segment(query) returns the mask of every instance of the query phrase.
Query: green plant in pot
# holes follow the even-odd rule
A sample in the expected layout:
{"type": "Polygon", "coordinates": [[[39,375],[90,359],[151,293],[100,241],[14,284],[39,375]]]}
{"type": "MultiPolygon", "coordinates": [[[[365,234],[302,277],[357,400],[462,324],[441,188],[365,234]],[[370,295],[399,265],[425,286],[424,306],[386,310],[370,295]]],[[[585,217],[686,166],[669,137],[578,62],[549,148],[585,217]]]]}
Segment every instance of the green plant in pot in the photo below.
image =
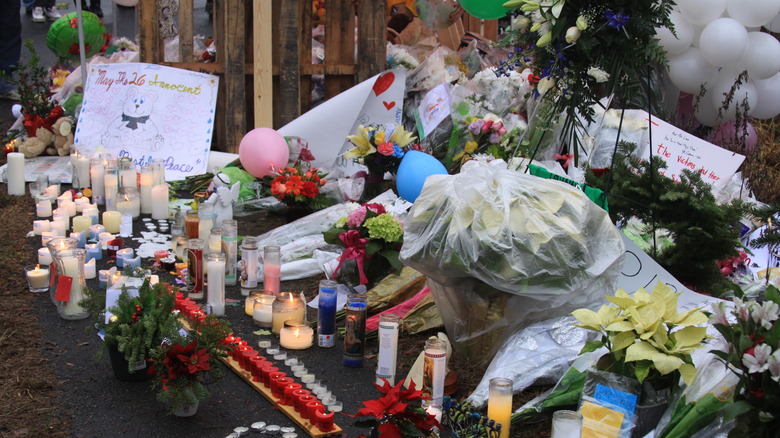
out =
{"type": "Polygon", "coordinates": [[[190,416],[196,413],[199,402],[208,398],[209,394],[203,383],[206,374],[216,378],[223,376],[223,370],[219,364],[220,358],[227,356],[226,350],[229,345],[223,341],[230,333],[230,327],[227,322],[210,315],[197,324],[197,328],[189,332],[183,331],[179,320],[171,321],[164,329],[165,341],[151,351],[152,365],[149,372],[155,376],[154,387],[158,389],[157,399],[169,407],[172,414],[179,416],[190,416]]]}
{"type": "MultiPolygon", "coordinates": [[[[171,324],[177,317],[172,312],[175,302],[175,295],[166,284],[151,285],[147,278],[136,291],[125,287],[118,297],[116,305],[109,307],[107,311],[112,314],[106,325],[104,316],[106,311],[95,312],[98,316],[97,327],[104,330],[104,350],[99,351],[99,359],[108,351],[116,377],[121,380],[142,380],[148,378],[146,363],[152,349],[161,344],[163,337],[163,328],[171,324]]],[[[88,298],[89,307],[105,306],[105,294],[93,292],[88,298]]]]}
{"type": "Polygon", "coordinates": [[[669,401],[671,393],[677,389],[680,377],[687,383],[694,377],[695,369],[691,357],[693,351],[701,346],[706,337],[706,327],[698,326],[707,322],[709,318],[697,308],[679,312],[677,307],[678,295],[663,283],[658,282],[650,294],[642,288],[634,293],[633,297],[620,288],[614,296],[605,297],[613,305],[604,305],[597,312],[587,309],[578,309],[571,314],[581,323],[577,326],[600,333],[600,339],[587,342],[581,353],[594,351],[605,346],[608,351],[596,364],[600,369],[636,379],[643,385],[637,409],[638,422],[633,436],[642,436],[644,427],[652,429],[660,417],[669,401]]]}

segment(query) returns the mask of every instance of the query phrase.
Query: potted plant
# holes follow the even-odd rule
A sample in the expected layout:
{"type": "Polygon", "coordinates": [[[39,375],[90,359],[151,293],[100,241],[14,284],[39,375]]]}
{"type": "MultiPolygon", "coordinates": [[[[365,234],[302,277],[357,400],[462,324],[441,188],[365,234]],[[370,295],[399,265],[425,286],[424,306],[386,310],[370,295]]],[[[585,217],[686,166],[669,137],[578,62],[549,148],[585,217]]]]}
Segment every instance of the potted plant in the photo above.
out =
{"type": "Polygon", "coordinates": [[[204,376],[209,373],[216,377],[222,377],[222,369],[219,365],[220,358],[227,356],[226,350],[228,346],[223,340],[230,334],[229,323],[210,315],[189,332],[183,331],[179,320],[170,321],[164,329],[165,341],[151,351],[152,365],[148,372],[154,376],[154,387],[158,389],[157,399],[169,407],[172,414],[183,417],[195,415],[200,401],[208,399],[209,393],[203,383],[204,376]]]}
{"type": "Polygon", "coordinates": [[[151,285],[147,278],[137,290],[124,287],[115,305],[105,310],[105,293],[90,291],[87,299],[83,303],[97,314],[96,328],[104,331],[104,349],[97,354],[100,359],[108,352],[114,374],[117,379],[132,381],[150,378],[146,371],[150,350],[161,343],[163,336],[162,328],[177,317],[172,313],[175,302],[175,295],[167,284],[151,285]],[[111,313],[107,324],[105,318],[106,310],[111,313]]]}
{"type": "Polygon", "coordinates": [[[416,390],[414,382],[411,383],[408,389],[403,389],[404,381],[402,380],[393,386],[383,377],[383,386],[375,385],[383,395],[377,400],[362,401],[365,407],[358,411],[355,417],[366,417],[366,419],[357,421],[356,426],[371,427],[368,437],[430,437],[434,429],[440,426],[434,415],[428,413],[422,406],[422,400],[426,399],[422,391],[416,390]]]}
{"type": "Polygon", "coordinates": [[[319,192],[321,188],[326,182],[325,175],[316,167],[305,168],[299,160],[293,167],[286,167],[278,172],[277,176],[271,182],[271,192],[276,198],[287,206],[287,219],[288,223],[321,209],[328,207],[331,203],[324,193],[319,192]]]}
{"type": "Polygon", "coordinates": [[[334,274],[338,275],[342,267],[347,260],[355,260],[357,281],[349,275],[341,274],[345,282],[354,285],[371,285],[388,274],[391,269],[400,270],[402,265],[398,258],[400,248],[403,242],[403,228],[400,222],[385,210],[384,206],[376,203],[360,205],[346,216],[337,220],[333,227],[323,233],[324,239],[327,243],[336,245],[345,248],[334,274]]]}
{"type": "Polygon", "coordinates": [[[678,295],[665,284],[658,282],[650,294],[641,288],[634,293],[633,297],[620,288],[614,296],[605,298],[614,305],[604,305],[597,312],[587,309],[578,309],[571,314],[580,322],[577,326],[600,333],[600,339],[587,342],[581,353],[593,351],[605,346],[608,351],[597,363],[597,368],[635,379],[643,386],[637,409],[637,418],[634,436],[642,436],[654,427],[668,404],[672,392],[678,388],[679,378],[689,383],[696,371],[690,355],[694,350],[701,347],[706,336],[706,327],[698,326],[707,322],[709,318],[697,308],[678,313],[677,303],[678,295]]]}

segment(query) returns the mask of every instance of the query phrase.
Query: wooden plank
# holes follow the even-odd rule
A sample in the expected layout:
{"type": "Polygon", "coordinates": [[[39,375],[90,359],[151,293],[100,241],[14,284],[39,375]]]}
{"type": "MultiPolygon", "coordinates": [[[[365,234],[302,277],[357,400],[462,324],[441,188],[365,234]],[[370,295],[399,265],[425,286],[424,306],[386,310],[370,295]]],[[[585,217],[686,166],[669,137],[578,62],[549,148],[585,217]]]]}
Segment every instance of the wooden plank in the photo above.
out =
{"type": "Polygon", "coordinates": [[[276,46],[280,52],[280,98],[276,108],[280,115],[280,124],[285,125],[295,119],[300,113],[300,80],[299,76],[300,72],[299,33],[299,6],[297,0],[281,0],[279,17],[277,24],[279,31],[279,40],[276,46]]]}
{"type": "Polygon", "coordinates": [[[498,20],[484,20],[482,28],[482,36],[492,41],[498,41],[498,20]]]}
{"type": "Polygon", "coordinates": [[[156,0],[141,0],[138,5],[139,48],[140,52],[139,58],[141,62],[154,63],[163,60],[158,58],[158,50],[159,30],[156,11],[156,0]]]}
{"type": "Polygon", "coordinates": [[[254,27],[253,25],[254,69],[253,73],[254,81],[254,127],[273,127],[273,60],[272,56],[273,48],[273,25],[272,2],[265,0],[253,0],[254,27]]]}
{"type": "Polygon", "coordinates": [[[385,46],[386,36],[385,0],[368,0],[360,3],[358,21],[359,25],[358,34],[357,77],[357,81],[361,82],[385,70],[386,64],[385,46]]]}
{"type": "Polygon", "coordinates": [[[303,73],[305,67],[312,65],[312,39],[313,25],[312,21],[313,17],[312,0],[298,0],[300,19],[299,56],[299,60],[301,67],[299,79],[299,94],[300,98],[301,112],[304,112],[311,108],[312,98],[312,82],[311,73],[307,74],[303,73]]]}
{"type": "Polygon", "coordinates": [[[194,17],[194,4],[193,0],[180,0],[178,21],[179,31],[179,62],[187,62],[192,61],[193,57],[194,17]]]}
{"type": "Polygon", "coordinates": [[[237,153],[240,142],[246,132],[245,73],[245,53],[244,49],[245,39],[245,5],[243,1],[233,1],[225,0],[223,9],[224,14],[221,18],[224,24],[224,52],[217,54],[218,60],[224,63],[225,67],[224,81],[225,85],[225,114],[225,137],[224,150],[231,153],[237,153]]]}

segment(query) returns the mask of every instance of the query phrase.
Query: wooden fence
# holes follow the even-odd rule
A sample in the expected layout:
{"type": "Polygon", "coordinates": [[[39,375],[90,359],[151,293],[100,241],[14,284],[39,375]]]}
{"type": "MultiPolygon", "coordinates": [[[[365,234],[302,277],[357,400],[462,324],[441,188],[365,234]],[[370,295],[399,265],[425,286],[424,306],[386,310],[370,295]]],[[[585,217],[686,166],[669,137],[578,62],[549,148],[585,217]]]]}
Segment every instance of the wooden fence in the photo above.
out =
{"type": "Polygon", "coordinates": [[[140,0],[138,7],[139,39],[142,61],[220,75],[220,86],[215,123],[213,149],[236,153],[241,139],[249,129],[264,126],[277,128],[296,118],[311,107],[311,75],[325,75],[325,97],[329,98],[385,69],[385,0],[361,0],[356,12],[352,0],[325,0],[326,14],[324,18],[326,36],[324,64],[311,63],[313,21],[311,0],[214,0],[212,36],[216,39],[216,62],[201,62],[193,57],[194,14],[204,14],[193,9],[193,0],[180,0],[178,14],[179,62],[164,62],[164,43],[158,23],[169,0],[140,0]]]}

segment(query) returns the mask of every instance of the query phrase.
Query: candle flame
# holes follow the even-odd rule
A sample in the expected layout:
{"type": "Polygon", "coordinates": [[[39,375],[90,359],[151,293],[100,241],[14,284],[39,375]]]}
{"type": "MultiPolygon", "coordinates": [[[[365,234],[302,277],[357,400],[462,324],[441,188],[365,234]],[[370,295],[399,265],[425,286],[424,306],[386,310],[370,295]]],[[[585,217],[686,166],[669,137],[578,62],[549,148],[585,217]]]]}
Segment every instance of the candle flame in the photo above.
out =
{"type": "Polygon", "coordinates": [[[36,270],[39,269],[40,269],[40,264],[36,264],[36,270]]]}

